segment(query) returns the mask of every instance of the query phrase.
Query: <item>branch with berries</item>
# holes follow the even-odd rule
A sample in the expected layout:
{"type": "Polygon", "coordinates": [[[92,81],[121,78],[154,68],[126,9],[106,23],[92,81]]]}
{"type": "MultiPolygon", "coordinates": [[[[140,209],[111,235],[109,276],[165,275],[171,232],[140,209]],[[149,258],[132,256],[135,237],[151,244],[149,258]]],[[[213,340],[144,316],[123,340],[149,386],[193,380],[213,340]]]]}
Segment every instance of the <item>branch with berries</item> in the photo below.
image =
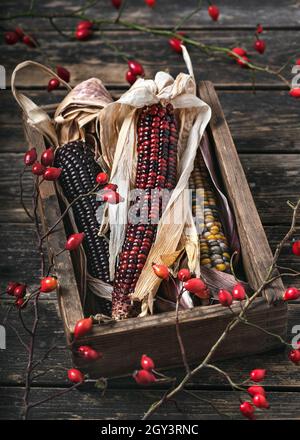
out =
{"type": "MultiPolygon", "coordinates": [[[[165,37],[171,49],[180,55],[182,54],[182,44],[196,48],[207,54],[220,54],[233,61],[240,67],[249,69],[253,74],[266,73],[279,79],[289,90],[290,97],[300,98],[300,86],[291,86],[289,81],[282,73],[283,69],[291,62],[290,58],[281,68],[272,68],[268,63],[264,65],[253,61],[249,57],[245,48],[241,47],[225,47],[214,45],[209,45],[190,37],[179,28],[202,9],[202,1],[198,1],[194,10],[182,18],[172,30],[159,29],[124,20],[122,16],[126,11],[127,0],[111,0],[112,6],[118,11],[115,19],[98,18],[88,16],[88,10],[97,3],[89,0],[80,8],[71,13],[65,14],[43,14],[36,12],[32,9],[23,13],[22,12],[12,15],[0,16],[0,21],[9,22],[14,20],[31,18],[38,19],[47,19],[54,28],[63,38],[76,39],[82,43],[92,39],[95,32],[100,31],[103,42],[124,60],[128,62],[128,70],[126,74],[126,79],[129,84],[133,84],[139,76],[145,76],[144,67],[138,62],[119,50],[117,46],[111,42],[105,40],[103,31],[105,26],[109,26],[138,31],[148,34],[165,37]],[[58,27],[56,19],[68,18],[78,20],[74,34],[67,34],[58,27]]],[[[33,49],[39,49],[39,43],[32,35],[26,34],[22,28],[18,27],[12,30],[5,32],[4,36],[6,43],[11,45],[21,42],[33,49]]],[[[253,48],[261,55],[266,51],[266,43],[262,36],[264,29],[262,25],[258,24],[255,30],[253,48]]],[[[213,21],[217,22],[221,14],[219,7],[209,2],[207,13],[213,21]]],[[[61,66],[57,66],[57,75],[65,81],[69,82],[71,73],[61,66]]],[[[56,90],[60,85],[58,78],[51,78],[48,84],[48,91],[56,90]]],[[[157,2],[153,0],[145,0],[146,5],[151,8],[155,7],[157,2]]],[[[295,59],[294,63],[300,66],[300,59],[295,59]]]]}

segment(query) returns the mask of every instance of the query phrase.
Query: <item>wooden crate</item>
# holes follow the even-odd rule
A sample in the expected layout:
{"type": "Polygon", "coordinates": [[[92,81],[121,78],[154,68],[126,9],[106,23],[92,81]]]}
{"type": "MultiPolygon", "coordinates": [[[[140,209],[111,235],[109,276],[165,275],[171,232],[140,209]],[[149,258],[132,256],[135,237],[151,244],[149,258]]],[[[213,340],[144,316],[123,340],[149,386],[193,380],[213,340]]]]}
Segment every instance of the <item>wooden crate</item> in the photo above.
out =
{"type": "MultiPolygon", "coordinates": [[[[272,254],[226,121],[213,85],[209,82],[205,81],[200,83],[199,91],[201,98],[212,107],[212,117],[208,129],[208,134],[218,160],[224,187],[235,215],[241,245],[244,271],[251,286],[255,289],[263,282],[272,261],[272,254]]],[[[91,377],[107,377],[118,376],[130,373],[137,368],[141,354],[146,353],[154,358],[158,368],[181,365],[181,357],[175,331],[175,311],[143,318],[135,318],[103,325],[95,325],[91,333],[80,340],[80,344],[88,344],[103,353],[103,358],[89,365],[76,357],[73,362],[83,370],[90,373],[91,377]]],[[[198,362],[204,357],[232,318],[231,311],[219,305],[192,308],[179,313],[180,327],[190,363],[198,362]]],[[[60,283],[58,298],[68,344],[72,343],[72,335],[76,322],[84,316],[73,263],[68,252],[55,257],[55,265],[60,283]]],[[[239,324],[229,335],[215,354],[215,358],[220,359],[257,353],[272,349],[279,345],[278,340],[252,327],[239,324]]],[[[278,279],[264,291],[268,302],[263,298],[256,299],[247,315],[252,322],[284,337],[286,333],[287,315],[287,307],[281,302],[273,305],[272,300],[281,295],[284,290],[282,280],[278,279]]],[[[46,230],[53,225],[61,213],[53,182],[44,182],[41,186],[41,216],[46,230]]],[[[58,253],[66,239],[65,226],[61,223],[49,237],[48,245],[54,255],[58,253]]],[[[30,147],[36,147],[39,152],[45,148],[44,139],[25,122],[25,130],[30,147]]],[[[234,304],[233,309],[239,310],[240,304],[234,304]]]]}

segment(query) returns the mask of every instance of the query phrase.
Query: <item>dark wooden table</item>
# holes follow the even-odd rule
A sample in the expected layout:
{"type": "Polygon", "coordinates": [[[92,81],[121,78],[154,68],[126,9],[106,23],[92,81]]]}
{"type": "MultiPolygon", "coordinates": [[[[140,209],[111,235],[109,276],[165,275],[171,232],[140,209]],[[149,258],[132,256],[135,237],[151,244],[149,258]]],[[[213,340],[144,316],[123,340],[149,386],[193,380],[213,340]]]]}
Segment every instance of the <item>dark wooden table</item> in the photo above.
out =
{"type": "MultiPolygon", "coordinates": [[[[288,229],[291,213],[286,204],[287,200],[298,200],[300,184],[300,128],[299,123],[300,103],[290,98],[283,84],[271,75],[264,74],[257,76],[257,91],[253,94],[250,73],[221,56],[207,55],[191,48],[196,78],[212,80],[215,84],[272,248],[288,229]]],[[[16,63],[28,59],[34,59],[46,63],[61,64],[70,69],[73,85],[92,76],[100,77],[116,96],[127,88],[124,78],[126,66],[107,44],[111,42],[143,63],[149,77],[159,69],[167,69],[174,74],[185,68],[181,57],[170,51],[165,39],[108,26],[102,37],[96,34],[90,42],[82,43],[66,40],[56,34],[47,21],[29,19],[23,22],[26,30],[33,28],[41,44],[41,50],[31,50],[23,45],[1,46],[1,64],[6,67],[8,79],[16,63]]],[[[245,43],[254,59],[279,67],[299,49],[300,1],[292,0],[281,2],[255,0],[251,2],[228,0],[221,7],[221,20],[214,24],[207,16],[206,10],[193,17],[184,28],[189,35],[204,42],[231,47],[239,43],[245,43]],[[265,25],[266,54],[261,57],[251,49],[254,28],[258,21],[265,25]]],[[[34,231],[19,203],[18,174],[22,166],[22,157],[26,147],[22,133],[21,116],[12,97],[8,81],[7,90],[1,90],[0,209],[0,248],[1,292],[10,279],[36,284],[38,279],[39,258],[35,246],[34,231]]],[[[149,405],[163,394],[163,389],[140,389],[131,378],[111,380],[104,398],[94,387],[73,392],[34,409],[30,416],[35,419],[131,419],[140,418],[149,405]]],[[[265,383],[269,392],[271,410],[261,413],[260,419],[298,419],[300,415],[300,393],[299,368],[290,363],[285,352],[281,351],[218,363],[237,381],[244,380],[252,368],[268,368],[268,374],[265,383]]],[[[7,350],[0,352],[0,418],[16,419],[20,417],[24,382],[23,375],[26,359],[24,351],[13,332],[7,328],[7,350]]],[[[131,0],[126,15],[126,19],[169,29],[195,6],[195,0],[176,1],[158,0],[159,7],[152,12],[138,0],[131,0]]],[[[200,398],[209,399],[224,413],[233,418],[239,418],[238,397],[223,378],[209,371],[204,371],[187,386],[200,398]]],[[[32,390],[32,399],[39,399],[69,386],[65,371],[70,365],[69,353],[62,348],[52,353],[46,363],[48,372],[39,378],[32,390]]],[[[49,295],[42,300],[41,314],[44,324],[40,329],[36,345],[37,357],[42,355],[54,340],[64,345],[64,336],[55,298],[49,295]]],[[[168,419],[213,419],[219,417],[210,406],[188,394],[178,395],[178,406],[171,403],[161,409],[157,417],[168,419]]],[[[45,91],[46,80],[37,72],[26,72],[19,77],[17,85],[39,103],[58,102],[63,95],[63,90],[48,95],[45,91]]],[[[51,0],[36,8],[45,13],[70,11],[79,2],[51,0]]],[[[289,306],[289,340],[294,326],[300,324],[300,303],[289,306]]],[[[2,8],[10,12],[17,12],[28,7],[29,1],[2,1],[2,8]]],[[[299,261],[286,246],[281,259],[282,265],[299,269],[299,261]]],[[[103,0],[95,7],[103,16],[112,17],[115,12],[108,1],[103,0]]],[[[66,32],[75,25],[68,19],[57,21],[66,32]]],[[[25,181],[25,189],[30,190],[30,179],[25,181]]],[[[292,77],[290,67],[285,71],[288,78],[292,77]]]]}

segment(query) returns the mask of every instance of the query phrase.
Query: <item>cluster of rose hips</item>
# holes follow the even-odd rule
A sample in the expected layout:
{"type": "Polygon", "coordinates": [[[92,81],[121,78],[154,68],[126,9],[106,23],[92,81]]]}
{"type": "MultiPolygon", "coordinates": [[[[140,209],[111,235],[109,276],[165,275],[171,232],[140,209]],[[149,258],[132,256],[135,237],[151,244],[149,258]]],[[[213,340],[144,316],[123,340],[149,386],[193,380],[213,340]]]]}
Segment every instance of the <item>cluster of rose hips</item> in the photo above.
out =
{"type": "Polygon", "coordinates": [[[43,176],[43,179],[49,181],[54,181],[58,179],[61,175],[62,169],[60,168],[53,167],[54,156],[54,152],[53,148],[48,148],[41,154],[40,162],[38,161],[37,152],[35,148],[31,148],[31,149],[27,151],[24,155],[24,164],[27,166],[31,166],[31,170],[34,175],[39,176],[43,176]]]}
{"type": "MultiPolygon", "coordinates": [[[[78,321],[75,326],[74,331],[74,341],[78,340],[78,338],[82,337],[91,332],[93,325],[93,319],[90,317],[84,318],[78,321]]],[[[93,362],[102,358],[103,354],[97,351],[91,347],[86,345],[82,345],[77,348],[76,354],[81,358],[88,362],[93,362]]],[[[84,374],[78,369],[74,368],[68,370],[68,376],[69,380],[75,384],[84,382],[85,378],[84,374]]]]}
{"type": "Polygon", "coordinates": [[[19,42],[23,43],[29,47],[33,48],[37,47],[37,42],[31,35],[25,34],[22,28],[18,27],[13,30],[14,31],[9,31],[5,32],[4,37],[6,44],[11,45],[13,45],[19,42]]]}
{"type": "MultiPolygon", "coordinates": [[[[70,72],[65,68],[61,66],[57,66],[56,69],[57,74],[59,77],[60,78],[67,83],[71,82],[70,81],[70,72]]],[[[60,87],[60,82],[58,78],[51,78],[48,83],[47,89],[49,93],[50,92],[60,87]]]]}
{"type": "MultiPolygon", "coordinates": [[[[266,394],[265,389],[261,386],[255,385],[251,385],[247,390],[249,394],[252,398],[252,402],[247,401],[243,401],[240,406],[240,411],[242,415],[251,420],[255,419],[254,415],[256,408],[264,409],[268,409],[270,407],[269,403],[266,398],[266,394]]],[[[253,382],[258,383],[264,379],[266,375],[266,369],[255,369],[251,371],[249,379],[253,382]]]]}
{"type": "MultiPolygon", "coordinates": [[[[27,288],[26,284],[23,284],[12,281],[10,281],[6,288],[6,293],[11,296],[15,297],[15,306],[18,308],[24,308],[26,305],[26,300],[27,288]]],[[[58,286],[57,278],[53,276],[48,276],[43,278],[40,282],[40,286],[39,291],[43,293],[47,293],[55,290],[58,286]]]]}
{"type": "Polygon", "coordinates": [[[128,63],[128,70],[126,73],[126,79],[128,83],[132,85],[137,79],[139,77],[143,77],[145,73],[144,70],[143,66],[138,62],[134,60],[129,60],[128,63]]]}
{"type": "Polygon", "coordinates": [[[75,38],[80,41],[84,41],[87,40],[92,36],[93,32],[93,22],[92,22],[88,20],[83,20],[85,21],[80,21],[77,25],[75,33],[75,38]]]}
{"type": "Polygon", "coordinates": [[[157,379],[155,375],[154,376],[155,371],[154,370],[155,366],[154,362],[152,358],[144,354],[143,354],[140,361],[141,369],[137,370],[133,373],[133,377],[138,385],[148,385],[155,382],[157,379]]]}

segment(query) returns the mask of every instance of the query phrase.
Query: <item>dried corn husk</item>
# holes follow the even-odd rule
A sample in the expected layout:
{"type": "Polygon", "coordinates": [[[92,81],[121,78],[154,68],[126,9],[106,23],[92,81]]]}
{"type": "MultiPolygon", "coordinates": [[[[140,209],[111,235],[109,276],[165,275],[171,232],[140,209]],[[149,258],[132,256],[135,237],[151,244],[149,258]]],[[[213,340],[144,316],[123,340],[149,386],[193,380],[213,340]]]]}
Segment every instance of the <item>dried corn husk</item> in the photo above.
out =
{"type": "Polygon", "coordinates": [[[108,104],[112,102],[112,98],[102,82],[102,81],[96,78],[91,78],[77,85],[64,99],[59,105],[55,113],[56,129],[60,145],[79,139],[86,140],[87,134],[92,134],[96,135],[98,130],[98,117],[100,110],[108,104]]]}

